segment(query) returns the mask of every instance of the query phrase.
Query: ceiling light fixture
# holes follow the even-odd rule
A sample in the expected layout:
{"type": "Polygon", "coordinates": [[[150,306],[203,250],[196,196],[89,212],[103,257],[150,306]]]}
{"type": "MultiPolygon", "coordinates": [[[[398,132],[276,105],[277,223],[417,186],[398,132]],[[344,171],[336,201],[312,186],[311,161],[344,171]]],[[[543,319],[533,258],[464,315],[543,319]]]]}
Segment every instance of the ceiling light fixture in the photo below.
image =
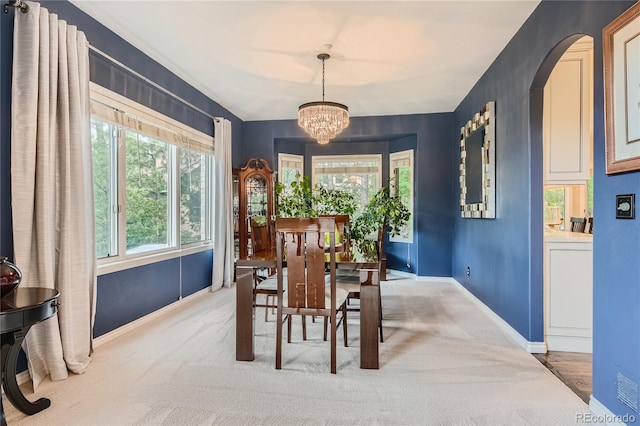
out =
{"type": "Polygon", "coordinates": [[[347,127],[349,123],[349,116],[348,107],[339,103],[325,101],[325,60],[329,59],[330,55],[326,53],[321,53],[316,56],[322,61],[322,101],[317,101],[306,103],[300,106],[298,112],[298,124],[311,136],[317,139],[319,144],[326,144],[333,138],[347,127]]]}

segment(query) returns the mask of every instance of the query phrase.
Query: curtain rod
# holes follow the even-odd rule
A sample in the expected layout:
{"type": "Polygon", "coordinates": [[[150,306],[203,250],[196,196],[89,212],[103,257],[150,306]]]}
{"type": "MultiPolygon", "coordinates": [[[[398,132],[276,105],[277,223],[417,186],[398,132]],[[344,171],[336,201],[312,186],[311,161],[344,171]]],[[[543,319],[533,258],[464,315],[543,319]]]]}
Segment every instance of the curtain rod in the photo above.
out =
{"type": "MultiPolygon", "coordinates": [[[[93,51],[109,61],[146,82],[159,90],[189,107],[214,120],[217,118],[214,116],[172,92],[146,77],[102,51],[89,44],[89,49],[93,51]]],[[[22,1],[20,0],[12,0],[15,1],[22,1]]]]}
{"type": "Polygon", "coordinates": [[[4,4],[4,12],[7,13],[9,12],[9,7],[13,7],[18,8],[24,13],[27,13],[29,10],[29,5],[25,3],[22,2],[22,0],[9,0],[9,2],[4,4]]]}

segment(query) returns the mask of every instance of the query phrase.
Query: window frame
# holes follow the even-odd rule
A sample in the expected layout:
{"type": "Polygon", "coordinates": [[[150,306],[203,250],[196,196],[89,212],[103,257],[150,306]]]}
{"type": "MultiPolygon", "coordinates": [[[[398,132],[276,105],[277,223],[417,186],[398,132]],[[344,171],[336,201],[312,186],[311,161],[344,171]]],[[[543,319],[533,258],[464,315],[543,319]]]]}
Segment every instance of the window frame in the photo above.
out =
{"type": "Polygon", "coordinates": [[[294,167],[287,167],[295,170],[299,172],[300,176],[304,176],[304,155],[291,154],[287,153],[278,153],[278,163],[277,178],[279,183],[286,184],[283,180],[283,175],[282,171],[285,167],[285,162],[298,162],[302,165],[299,169],[294,167]]]}
{"type": "Polygon", "coordinates": [[[383,163],[382,154],[367,154],[359,155],[317,155],[312,156],[312,174],[311,178],[312,182],[312,186],[315,186],[318,182],[317,164],[321,162],[342,162],[357,161],[366,162],[371,161],[377,163],[376,180],[376,187],[374,193],[382,188],[382,173],[383,163]]]}
{"type": "Polygon", "coordinates": [[[118,254],[97,259],[97,271],[98,275],[114,272],[212,249],[214,240],[213,230],[214,210],[213,206],[214,174],[214,141],[212,135],[207,135],[182,123],[91,82],[90,87],[90,95],[92,102],[91,118],[114,124],[117,128],[115,163],[109,166],[115,168],[114,182],[110,182],[112,190],[117,189],[116,200],[118,206],[112,206],[112,214],[118,217],[114,223],[117,230],[111,233],[110,238],[117,238],[118,254]],[[126,130],[133,130],[167,142],[169,156],[167,163],[169,178],[169,210],[168,239],[170,243],[168,247],[136,253],[126,252],[126,146],[126,130]],[[206,239],[181,245],[181,221],[180,212],[181,198],[179,181],[180,177],[180,149],[184,149],[205,154],[207,170],[205,171],[207,183],[205,207],[207,211],[205,217],[206,239]],[[120,113],[139,119],[143,127],[147,124],[158,129],[158,135],[148,133],[96,114],[93,108],[94,101],[120,113]],[[162,136],[173,135],[173,140],[166,140],[162,136]]]}
{"type": "Polygon", "coordinates": [[[396,195],[397,189],[395,179],[396,179],[394,163],[409,160],[410,176],[410,185],[409,204],[407,207],[410,213],[410,218],[408,224],[409,230],[407,238],[399,235],[389,237],[389,242],[396,242],[413,243],[414,237],[414,208],[415,186],[414,148],[407,150],[390,153],[389,158],[389,174],[391,195],[396,195]]]}

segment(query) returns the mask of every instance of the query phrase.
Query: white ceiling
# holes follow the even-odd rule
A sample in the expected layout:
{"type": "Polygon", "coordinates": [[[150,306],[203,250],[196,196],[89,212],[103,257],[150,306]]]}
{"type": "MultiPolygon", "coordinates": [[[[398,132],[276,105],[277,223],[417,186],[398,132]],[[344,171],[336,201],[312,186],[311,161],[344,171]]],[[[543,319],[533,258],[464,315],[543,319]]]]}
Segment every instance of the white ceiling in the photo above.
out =
{"type": "Polygon", "coordinates": [[[462,1],[217,1],[156,0],[135,1],[71,0],[71,2],[243,120],[296,119],[299,104],[322,99],[320,52],[328,52],[332,58],[325,63],[325,100],[347,104],[352,116],[389,115],[453,111],[538,4],[540,0],[462,1]]]}

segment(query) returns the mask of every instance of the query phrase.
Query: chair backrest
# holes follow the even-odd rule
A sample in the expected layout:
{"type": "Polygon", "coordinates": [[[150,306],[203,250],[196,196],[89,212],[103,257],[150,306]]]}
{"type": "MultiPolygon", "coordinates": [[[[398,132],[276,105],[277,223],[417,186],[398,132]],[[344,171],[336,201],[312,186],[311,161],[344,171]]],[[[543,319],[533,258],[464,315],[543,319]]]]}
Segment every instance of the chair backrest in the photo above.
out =
{"type": "Polygon", "coordinates": [[[570,218],[571,228],[571,232],[584,232],[586,223],[586,218],[582,217],[572,217],[570,218]]]}
{"type": "MultiPolygon", "coordinates": [[[[335,218],[277,218],[276,223],[276,244],[278,287],[279,294],[283,294],[286,280],[287,304],[288,308],[300,308],[323,309],[328,308],[325,304],[325,244],[324,237],[325,233],[329,233],[329,259],[332,295],[335,294],[336,279],[335,248],[335,218]],[[285,258],[287,270],[286,278],[282,273],[285,258]]],[[[331,297],[334,306],[330,307],[335,310],[335,297],[331,297]]]]}
{"type": "Polygon", "coordinates": [[[593,234],[593,217],[589,217],[587,220],[588,224],[588,232],[589,234],[593,234]]]}
{"type": "MultiPolygon", "coordinates": [[[[334,218],[336,226],[336,244],[340,243],[341,247],[339,251],[346,252],[350,251],[350,216],[342,214],[334,215],[327,214],[323,214],[318,217],[325,218],[334,218]]],[[[325,239],[325,243],[327,242],[325,239]]]]}
{"type": "Polygon", "coordinates": [[[251,230],[250,235],[251,239],[252,251],[254,253],[271,249],[271,241],[270,237],[269,228],[267,224],[257,224],[251,217],[248,218],[250,230],[251,230]]]}

